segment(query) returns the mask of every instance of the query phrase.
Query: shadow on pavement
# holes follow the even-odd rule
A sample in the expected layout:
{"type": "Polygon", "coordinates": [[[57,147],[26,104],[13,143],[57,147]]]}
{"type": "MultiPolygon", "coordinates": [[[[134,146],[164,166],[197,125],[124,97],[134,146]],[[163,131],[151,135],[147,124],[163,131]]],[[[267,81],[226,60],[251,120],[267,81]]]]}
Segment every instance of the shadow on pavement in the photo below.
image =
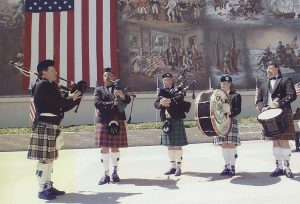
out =
{"type": "MultiPolygon", "coordinates": [[[[273,185],[281,181],[281,177],[270,177],[270,173],[272,172],[241,172],[241,173],[234,177],[233,178],[230,183],[242,185],[257,186],[266,186],[273,185]]],[[[284,174],[283,176],[285,177],[284,174]]]]}
{"type": "Polygon", "coordinates": [[[118,200],[123,197],[131,196],[136,195],[141,193],[114,193],[116,192],[108,193],[104,193],[94,192],[84,191],[86,192],[73,193],[69,193],[62,196],[58,196],[55,200],[48,201],[45,203],[72,203],[91,204],[97,204],[101,203],[110,204],[114,204],[119,203],[118,200]]]}
{"type": "Polygon", "coordinates": [[[299,181],[300,183],[300,173],[294,173],[294,177],[295,176],[293,180],[299,181]]]}
{"type": "Polygon", "coordinates": [[[137,186],[158,186],[163,188],[172,189],[179,189],[176,184],[179,179],[178,180],[174,180],[168,179],[167,180],[161,179],[145,179],[133,178],[130,178],[126,179],[122,179],[120,183],[118,183],[118,185],[133,184],[137,186]]]}
{"type": "Polygon", "coordinates": [[[208,182],[209,181],[217,181],[221,180],[230,179],[230,177],[226,176],[220,176],[220,173],[211,173],[195,172],[183,172],[182,175],[185,175],[195,177],[199,177],[206,178],[208,182]]]}

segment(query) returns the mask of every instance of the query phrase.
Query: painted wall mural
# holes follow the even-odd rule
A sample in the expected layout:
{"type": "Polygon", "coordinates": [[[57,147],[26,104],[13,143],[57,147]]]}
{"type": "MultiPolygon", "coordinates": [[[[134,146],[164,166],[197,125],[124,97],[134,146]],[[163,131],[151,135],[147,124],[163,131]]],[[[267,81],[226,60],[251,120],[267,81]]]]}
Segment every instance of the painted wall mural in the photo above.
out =
{"type": "MultiPolygon", "coordinates": [[[[137,92],[156,91],[156,80],[165,72],[170,72],[177,76],[185,70],[191,80],[196,80],[196,89],[204,90],[209,88],[209,80],[213,88],[217,88],[219,84],[219,77],[224,74],[231,74],[238,89],[249,90],[255,90],[256,81],[261,82],[266,79],[265,66],[269,60],[277,61],[283,74],[292,77],[294,83],[300,82],[300,50],[299,46],[300,30],[300,0],[116,0],[118,8],[118,28],[119,64],[120,74],[125,84],[137,92]]],[[[22,36],[24,25],[23,0],[0,0],[0,82],[7,85],[0,87],[0,95],[18,95],[29,94],[29,91],[22,90],[21,82],[22,76],[15,70],[9,67],[8,62],[17,58],[21,59],[23,54],[22,36]]]]}
{"type": "Polygon", "coordinates": [[[238,89],[255,89],[256,81],[261,82],[266,79],[265,65],[268,61],[273,60],[279,64],[283,73],[291,77],[296,84],[300,79],[300,50],[298,44],[298,37],[300,29],[300,0],[167,0],[118,0],[119,16],[119,61],[121,69],[121,76],[130,87],[137,91],[156,91],[156,78],[166,71],[171,72],[177,77],[183,70],[187,70],[188,76],[197,81],[196,88],[202,90],[209,88],[209,78],[211,79],[212,87],[217,88],[219,84],[219,79],[222,74],[231,74],[238,89]]]}

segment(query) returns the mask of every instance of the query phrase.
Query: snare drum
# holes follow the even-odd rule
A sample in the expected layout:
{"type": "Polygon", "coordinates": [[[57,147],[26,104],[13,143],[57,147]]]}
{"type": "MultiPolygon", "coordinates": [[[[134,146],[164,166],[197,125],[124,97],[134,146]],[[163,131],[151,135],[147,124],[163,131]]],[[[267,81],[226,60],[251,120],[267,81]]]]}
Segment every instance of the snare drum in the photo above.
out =
{"type": "Polygon", "coordinates": [[[260,113],[257,117],[258,122],[262,124],[263,130],[263,134],[267,137],[277,137],[281,135],[287,128],[288,127],[288,123],[283,116],[284,116],[283,111],[282,109],[278,108],[274,109],[270,109],[260,113]]]}
{"type": "Polygon", "coordinates": [[[208,136],[226,136],[231,131],[232,121],[230,117],[223,113],[223,104],[228,103],[231,110],[231,104],[229,97],[223,90],[217,89],[215,90],[210,90],[201,92],[197,97],[195,103],[195,117],[199,130],[204,134],[208,136]]]}

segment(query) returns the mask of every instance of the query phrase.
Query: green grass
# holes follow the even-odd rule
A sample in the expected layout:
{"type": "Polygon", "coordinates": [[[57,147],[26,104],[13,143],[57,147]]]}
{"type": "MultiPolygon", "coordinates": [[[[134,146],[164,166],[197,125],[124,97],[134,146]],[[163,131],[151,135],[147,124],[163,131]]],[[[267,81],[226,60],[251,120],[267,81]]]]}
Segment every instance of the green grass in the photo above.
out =
{"type": "MultiPolygon", "coordinates": [[[[160,129],[161,127],[161,122],[147,122],[143,123],[127,124],[127,129],[131,130],[150,129],[160,129]]],[[[95,128],[94,124],[90,125],[75,125],[61,128],[63,132],[92,132],[96,129],[95,128]]],[[[26,134],[30,134],[31,130],[30,128],[0,128],[0,135],[8,134],[9,135],[13,135],[18,134],[22,135],[26,134]]],[[[252,117],[253,118],[241,118],[239,121],[240,124],[242,124],[257,123],[256,118],[252,117]]],[[[196,127],[196,121],[194,120],[185,120],[184,123],[186,128],[196,127]]]]}

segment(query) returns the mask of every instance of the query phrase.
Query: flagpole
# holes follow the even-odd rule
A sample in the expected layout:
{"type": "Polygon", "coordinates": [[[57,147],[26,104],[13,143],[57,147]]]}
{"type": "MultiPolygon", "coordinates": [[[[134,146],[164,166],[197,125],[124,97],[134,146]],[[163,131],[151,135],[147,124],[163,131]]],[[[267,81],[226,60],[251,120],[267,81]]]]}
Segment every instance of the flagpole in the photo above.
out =
{"type": "Polygon", "coordinates": [[[209,90],[212,90],[212,87],[210,75],[209,77],[209,90]]]}
{"type": "MultiPolygon", "coordinates": [[[[156,77],[157,81],[156,79],[157,90],[156,93],[157,91],[156,96],[158,96],[158,91],[159,83],[158,79],[159,81],[158,77],[156,77]]],[[[156,112],[155,110],[156,114],[155,118],[156,116],[156,123],[158,120],[158,111],[156,108],[156,112]]]]}

